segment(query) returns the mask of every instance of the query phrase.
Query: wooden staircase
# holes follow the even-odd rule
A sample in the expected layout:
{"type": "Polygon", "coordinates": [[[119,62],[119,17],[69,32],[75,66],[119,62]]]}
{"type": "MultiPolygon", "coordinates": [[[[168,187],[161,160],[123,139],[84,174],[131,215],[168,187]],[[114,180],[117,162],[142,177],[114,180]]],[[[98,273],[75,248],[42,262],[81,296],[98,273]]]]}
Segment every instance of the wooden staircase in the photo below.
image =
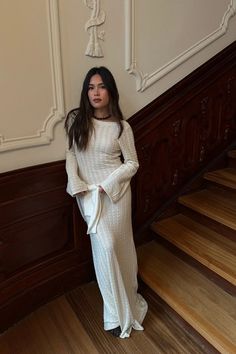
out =
{"type": "Polygon", "coordinates": [[[236,163],[236,151],[231,151],[228,156],[229,160],[229,167],[208,173],[204,177],[207,182],[206,188],[181,196],[178,200],[180,212],[173,216],[152,223],[152,229],[155,233],[155,240],[138,247],[139,274],[143,281],[170,306],[220,353],[227,354],[236,353],[236,163]]]}

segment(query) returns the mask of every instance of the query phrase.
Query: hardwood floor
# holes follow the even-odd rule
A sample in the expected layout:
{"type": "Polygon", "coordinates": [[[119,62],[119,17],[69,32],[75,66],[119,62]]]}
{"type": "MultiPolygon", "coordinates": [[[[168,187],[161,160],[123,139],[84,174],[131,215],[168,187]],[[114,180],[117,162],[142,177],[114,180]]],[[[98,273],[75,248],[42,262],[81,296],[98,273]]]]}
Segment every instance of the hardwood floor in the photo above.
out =
{"type": "Polygon", "coordinates": [[[194,336],[189,329],[180,324],[175,317],[171,315],[170,311],[148,288],[143,287],[141,291],[147,300],[149,305],[149,310],[144,323],[145,331],[132,331],[132,336],[128,339],[121,339],[115,338],[103,330],[102,319],[102,302],[99,291],[95,282],[93,282],[82,286],[59,298],[47,304],[36,311],[11,328],[0,336],[0,354],[77,354],[81,353],[85,354],[108,353],[137,353],[160,354],[164,353],[173,354],[193,354],[216,353],[216,351],[194,336]]]}

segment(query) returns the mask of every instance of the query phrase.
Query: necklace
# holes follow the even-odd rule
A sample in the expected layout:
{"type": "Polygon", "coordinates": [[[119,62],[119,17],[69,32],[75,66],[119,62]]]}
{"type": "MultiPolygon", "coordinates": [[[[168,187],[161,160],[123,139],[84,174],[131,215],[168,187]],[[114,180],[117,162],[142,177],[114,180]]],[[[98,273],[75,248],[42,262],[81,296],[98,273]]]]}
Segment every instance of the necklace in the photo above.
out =
{"type": "Polygon", "coordinates": [[[98,120],[102,120],[109,119],[111,116],[111,114],[108,115],[104,117],[97,117],[94,115],[93,117],[98,120]]]}

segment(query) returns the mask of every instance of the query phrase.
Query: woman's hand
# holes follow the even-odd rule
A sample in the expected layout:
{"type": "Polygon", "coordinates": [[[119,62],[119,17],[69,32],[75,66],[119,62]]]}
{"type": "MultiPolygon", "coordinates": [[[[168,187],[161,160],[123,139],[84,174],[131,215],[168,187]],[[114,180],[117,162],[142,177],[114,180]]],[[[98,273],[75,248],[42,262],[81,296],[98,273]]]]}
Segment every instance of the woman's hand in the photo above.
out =
{"type": "Polygon", "coordinates": [[[100,186],[99,187],[99,191],[100,193],[104,193],[105,192],[103,188],[100,186]]]}
{"type": "Polygon", "coordinates": [[[88,191],[83,191],[76,194],[78,196],[82,196],[86,194],[87,192],[88,191]]]}

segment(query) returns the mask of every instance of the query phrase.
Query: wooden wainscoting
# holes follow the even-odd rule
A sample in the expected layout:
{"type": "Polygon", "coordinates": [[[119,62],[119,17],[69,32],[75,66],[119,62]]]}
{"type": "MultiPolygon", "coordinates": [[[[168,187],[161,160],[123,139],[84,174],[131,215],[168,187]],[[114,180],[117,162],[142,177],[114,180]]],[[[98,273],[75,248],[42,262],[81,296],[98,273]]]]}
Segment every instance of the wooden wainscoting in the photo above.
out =
{"type": "Polygon", "coordinates": [[[66,194],[65,188],[66,184],[65,161],[26,168],[21,170],[0,174],[0,304],[0,330],[4,329],[26,314],[33,310],[41,304],[58,295],[90,279],[93,273],[89,240],[86,234],[85,225],[79,213],[75,200],[66,194]]]}

